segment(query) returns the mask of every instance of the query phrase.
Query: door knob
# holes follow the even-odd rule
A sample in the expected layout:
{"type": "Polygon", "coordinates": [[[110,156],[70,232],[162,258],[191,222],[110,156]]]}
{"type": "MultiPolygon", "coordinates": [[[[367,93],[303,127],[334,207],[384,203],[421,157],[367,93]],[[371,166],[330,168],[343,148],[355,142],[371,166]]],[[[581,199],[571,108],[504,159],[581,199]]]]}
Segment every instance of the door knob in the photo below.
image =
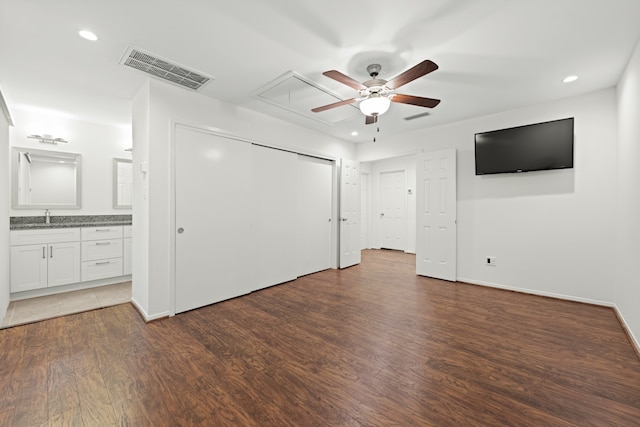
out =
{"type": "Polygon", "coordinates": [[[344,217],[342,219],[343,222],[347,221],[347,219],[348,218],[344,217]]]}
{"type": "Polygon", "coordinates": [[[185,231],[184,230],[182,227],[179,227],[177,230],[178,233],[181,234],[185,231]]]}
{"type": "Polygon", "coordinates": [[[386,214],[382,213],[380,215],[381,217],[385,217],[383,216],[386,214]]]}

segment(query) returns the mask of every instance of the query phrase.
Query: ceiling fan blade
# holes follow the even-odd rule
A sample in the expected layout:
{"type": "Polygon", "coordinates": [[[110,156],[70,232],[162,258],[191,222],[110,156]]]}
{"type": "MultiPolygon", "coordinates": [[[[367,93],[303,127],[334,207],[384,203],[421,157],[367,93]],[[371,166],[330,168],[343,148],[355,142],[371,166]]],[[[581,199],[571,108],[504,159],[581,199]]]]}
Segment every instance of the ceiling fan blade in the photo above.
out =
{"type": "Polygon", "coordinates": [[[377,115],[375,116],[366,116],[365,120],[365,124],[367,125],[377,123],[377,119],[378,117],[377,115]]]}
{"type": "Polygon", "coordinates": [[[356,101],[356,98],[353,98],[349,99],[330,104],[312,109],[311,111],[314,112],[321,112],[330,109],[338,107],[343,105],[347,105],[352,103],[356,101]]]}
{"type": "Polygon", "coordinates": [[[342,73],[336,70],[331,70],[323,73],[324,75],[337,81],[353,88],[357,90],[363,90],[367,88],[366,86],[361,83],[342,73]]]}
{"type": "Polygon", "coordinates": [[[427,98],[409,95],[395,94],[390,100],[397,103],[409,104],[423,107],[432,108],[438,105],[441,101],[437,99],[427,98]]]}
{"type": "Polygon", "coordinates": [[[386,83],[386,86],[393,90],[398,88],[414,80],[438,69],[438,66],[433,62],[429,60],[425,60],[397,76],[386,83]]]}

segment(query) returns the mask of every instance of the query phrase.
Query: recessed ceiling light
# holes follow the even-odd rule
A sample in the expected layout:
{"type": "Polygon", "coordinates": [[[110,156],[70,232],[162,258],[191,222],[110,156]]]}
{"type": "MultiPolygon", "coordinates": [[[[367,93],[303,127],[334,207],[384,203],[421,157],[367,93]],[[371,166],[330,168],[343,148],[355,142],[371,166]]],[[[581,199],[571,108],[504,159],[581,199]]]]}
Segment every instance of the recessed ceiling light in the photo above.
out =
{"type": "Polygon", "coordinates": [[[92,41],[96,41],[98,38],[95,34],[90,31],[86,30],[81,30],[80,32],[79,30],[79,35],[85,39],[88,40],[92,41]]]}
{"type": "Polygon", "coordinates": [[[357,136],[358,134],[358,132],[356,131],[354,131],[350,134],[353,136],[357,136]]]}
{"type": "Polygon", "coordinates": [[[568,83],[576,81],[578,78],[579,77],[575,75],[571,75],[566,77],[562,80],[564,83],[568,83]]]}

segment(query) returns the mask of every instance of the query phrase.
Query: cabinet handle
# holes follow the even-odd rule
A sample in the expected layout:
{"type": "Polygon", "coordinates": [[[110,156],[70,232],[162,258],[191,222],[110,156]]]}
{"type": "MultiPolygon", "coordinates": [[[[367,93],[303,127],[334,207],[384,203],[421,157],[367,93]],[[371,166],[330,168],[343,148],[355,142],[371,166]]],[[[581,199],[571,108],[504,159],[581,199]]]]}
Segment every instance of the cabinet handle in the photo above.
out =
{"type": "Polygon", "coordinates": [[[96,244],[95,242],[96,246],[101,245],[110,245],[110,242],[96,242],[96,244]]]}
{"type": "Polygon", "coordinates": [[[104,265],[112,263],[109,261],[104,261],[106,262],[96,262],[95,265],[104,265]]]}
{"type": "Polygon", "coordinates": [[[44,245],[42,248],[42,258],[45,259],[46,257],[46,248],[44,245]]]}
{"type": "Polygon", "coordinates": [[[53,246],[49,246],[49,254],[50,258],[53,258],[53,246]]]}

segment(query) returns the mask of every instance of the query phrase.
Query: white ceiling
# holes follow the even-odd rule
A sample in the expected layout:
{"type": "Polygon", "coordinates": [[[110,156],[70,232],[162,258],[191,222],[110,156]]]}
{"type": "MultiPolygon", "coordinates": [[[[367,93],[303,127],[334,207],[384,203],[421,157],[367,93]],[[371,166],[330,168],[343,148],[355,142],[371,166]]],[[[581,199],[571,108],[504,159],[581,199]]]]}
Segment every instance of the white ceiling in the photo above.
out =
{"type": "MultiPolygon", "coordinates": [[[[443,99],[433,110],[393,103],[389,112],[380,117],[379,125],[386,135],[442,124],[614,86],[640,37],[640,1],[636,0],[365,0],[237,0],[233,1],[201,0],[0,0],[0,83],[10,108],[37,109],[99,123],[131,125],[131,100],[148,75],[119,64],[124,52],[132,45],[216,78],[201,90],[202,94],[267,114],[349,141],[370,141],[376,126],[364,126],[364,117],[351,106],[338,107],[347,110],[336,115],[341,121],[330,125],[329,113],[317,113],[321,121],[277,107],[257,96],[267,85],[291,71],[345,99],[356,95],[355,91],[322,75],[323,71],[336,69],[360,81],[367,80],[366,66],[374,61],[383,64],[381,78],[389,79],[426,58],[438,64],[440,69],[401,88],[400,93],[443,99]],[[77,36],[80,29],[89,29],[98,35],[99,40],[91,43],[77,36]],[[580,75],[577,81],[567,85],[560,81],[569,74],[580,75]],[[427,111],[431,114],[409,122],[402,118],[427,111]]],[[[312,101],[298,99],[295,105],[305,105],[312,101]]]]}

